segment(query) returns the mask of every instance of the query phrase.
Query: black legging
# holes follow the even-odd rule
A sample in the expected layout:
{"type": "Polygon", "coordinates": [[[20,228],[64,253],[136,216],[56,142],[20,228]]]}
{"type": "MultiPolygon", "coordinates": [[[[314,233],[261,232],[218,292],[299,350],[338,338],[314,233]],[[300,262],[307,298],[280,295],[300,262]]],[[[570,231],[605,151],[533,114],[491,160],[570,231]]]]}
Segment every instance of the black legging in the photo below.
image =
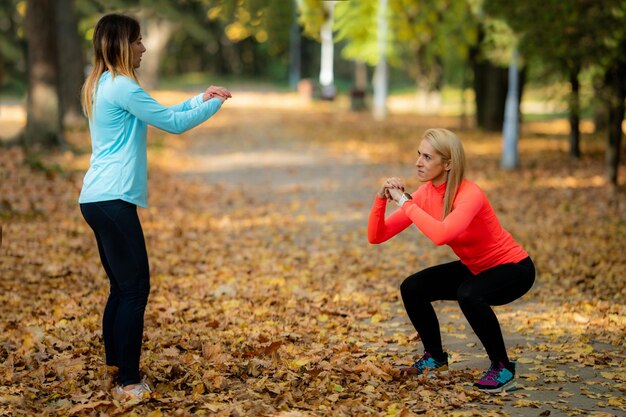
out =
{"type": "Polygon", "coordinates": [[[420,336],[425,350],[438,360],[445,359],[438,320],[431,302],[437,300],[457,300],[467,320],[485,348],[489,357],[492,362],[502,361],[506,366],[509,362],[499,323],[495,314],[490,306],[504,305],[521,297],[532,287],[535,277],[535,268],[531,259],[528,257],[517,263],[503,264],[484,271],[476,275],[472,274],[468,268],[459,261],[444,264],[428,268],[410,276],[401,284],[401,293],[406,310],[411,321],[420,336]]]}
{"type": "Polygon", "coordinates": [[[140,382],[139,364],[142,340],[144,313],[150,289],[148,260],[143,233],[135,205],[120,200],[80,204],[81,211],[85,219],[94,232],[102,264],[110,282],[110,292],[103,316],[103,335],[107,365],[119,367],[119,382],[122,386],[140,382]]]}

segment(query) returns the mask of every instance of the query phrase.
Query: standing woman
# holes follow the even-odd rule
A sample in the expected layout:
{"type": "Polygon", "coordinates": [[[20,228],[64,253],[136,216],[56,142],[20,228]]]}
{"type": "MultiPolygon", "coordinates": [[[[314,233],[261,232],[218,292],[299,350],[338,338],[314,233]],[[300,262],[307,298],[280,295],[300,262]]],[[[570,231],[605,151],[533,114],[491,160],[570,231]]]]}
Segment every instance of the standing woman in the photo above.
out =
{"type": "Polygon", "coordinates": [[[137,212],[137,206],[147,207],[147,126],[151,125],[172,133],[181,133],[209,119],[231,95],[225,88],[211,86],[205,92],[174,106],[166,107],[159,104],[139,86],[135,70],[140,67],[142,55],[145,51],[138,22],[130,17],[118,14],[109,14],[101,18],[95,28],[93,38],[95,60],[93,69],[82,88],[83,109],[89,119],[92,149],[90,167],[85,176],[79,199],[81,212],[95,235],[101,261],[110,282],[110,292],[103,315],[103,335],[107,365],[118,368],[118,384],[114,394],[121,399],[148,398],[151,392],[149,386],[140,380],[139,365],[142,340],[144,313],[150,289],[148,258],[142,229],[137,212]]]}
{"type": "Polygon", "coordinates": [[[388,178],[377,193],[369,218],[368,233],[369,242],[376,244],[384,242],[413,224],[437,245],[449,245],[460,260],[425,269],[410,276],[401,285],[401,295],[407,312],[424,345],[424,355],[406,371],[417,375],[443,373],[448,371],[448,355],[443,350],[438,319],[430,302],[437,300],[456,300],[474,331],[482,343],[491,361],[491,366],[475,385],[485,392],[500,392],[515,387],[515,363],[509,360],[498,320],[490,306],[507,304],[521,297],[532,287],[535,277],[535,269],[532,261],[524,250],[500,224],[493,209],[482,190],[474,183],[464,179],[465,155],[460,139],[449,130],[437,128],[426,131],[420,144],[416,163],[418,179],[425,183],[412,195],[405,193],[402,181],[396,178],[388,178]],[[385,219],[386,202],[392,199],[400,208],[385,219]]]}

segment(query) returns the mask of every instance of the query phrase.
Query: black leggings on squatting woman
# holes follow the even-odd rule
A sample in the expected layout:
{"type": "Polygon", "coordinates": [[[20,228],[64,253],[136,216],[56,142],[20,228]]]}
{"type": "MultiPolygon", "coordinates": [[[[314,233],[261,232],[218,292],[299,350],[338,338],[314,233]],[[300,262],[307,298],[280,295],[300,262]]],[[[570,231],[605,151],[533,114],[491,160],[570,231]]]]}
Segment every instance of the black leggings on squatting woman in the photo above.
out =
{"type": "Polygon", "coordinates": [[[425,349],[435,360],[444,361],[446,357],[443,351],[439,323],[431,302],[437,300],[456,300],[472,328],[482,343],[491,361],[495,363],[499,361],[506,365],[510,364],[498,319],[491,307],[507,304],[523,296],[533,285],[535,278],[535,268],[532,259],[528,257],[517,263],[510,263],[496,266],[475,275],[459,261],[452,262],[428,268],[409,276],[401,285],[401,295],[410,320],[420,336],[425,349]]]}

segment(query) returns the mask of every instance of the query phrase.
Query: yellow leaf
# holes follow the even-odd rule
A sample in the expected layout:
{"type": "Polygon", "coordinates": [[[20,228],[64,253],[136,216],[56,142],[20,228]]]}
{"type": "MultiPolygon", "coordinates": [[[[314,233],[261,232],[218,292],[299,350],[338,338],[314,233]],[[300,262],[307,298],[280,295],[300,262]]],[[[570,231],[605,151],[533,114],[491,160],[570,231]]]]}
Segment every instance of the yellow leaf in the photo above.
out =
{"type": "Polygon", "coordinates": [[[527,400],[517,400],[513,405],[513,407],[515,407],[519,408],[524,407],[538,408],[542,405],[539,402],[527,400]]]}
{"type": "Polygon", "coordinates": [[[306,359],[297,359],[290,362],[290,367],[293,369],[298,369],[308,364],[310,360],[306,359]]]}
{"type": "Polygon", "coordinates": [[[327,322],[329,319],[328,315],[324,314],[321,314],[317,316],[317,320],[320,322],[327,322]]]}
{"type": "Polygon", "coordinates": [[[338,401],[339,397],[339,395],[337,394],[332,394],[327,397],[328,400],[334,403],[334,402],[338,401]]]}
{"type": "Polygon", "coordinates": [[[583,324],[589,323],[590,320],[589,317],[584,316],[578,313],[574,313],[573,317],[575,322],[583,324]]]}
{"type": "Polygon", "coordinates": [[[12,403],[19,403],[22,399],[22,397],[17,395],[1,395],[0,398],[0,402],[7,404],[12,403]]]}
{"type": "Polygon", "coordinates": [[[205,387],[203,383],[201,382],[197,383],[196,383],[193,388],[193,393],[198,395],[202,395],[205,391],[205,387]]]}
{"type": "Polygon", "coordinates": [[[379,323],[379,322],[384,320],[384,316],[378,313],[376,314],[374,314],[371,318],[371,323],[376,324],[374,323],[379,323]]]}
{"type": "Polygon", "coordinates": [[[616,397],[613,396],[608,399],[608,404],[614,407],[621,407],[625,405],[626,405],[626,401],[624,398],[616,397]]]}

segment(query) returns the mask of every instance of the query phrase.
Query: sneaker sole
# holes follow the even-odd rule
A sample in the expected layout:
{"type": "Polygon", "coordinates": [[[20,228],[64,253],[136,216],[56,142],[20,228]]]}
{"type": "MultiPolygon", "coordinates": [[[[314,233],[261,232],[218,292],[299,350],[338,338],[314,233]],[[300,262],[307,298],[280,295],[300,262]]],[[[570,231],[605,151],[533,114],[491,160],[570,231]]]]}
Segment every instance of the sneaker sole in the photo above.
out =
{"type": "Polygon", "coordinates": [[[432,371],[427,373],[426,376],[427,379],[436,378],[440,376],[444,376],[448,375],[449,371],[448,370],[444,370],[442,371],[432,371]]]}
{"type": "Polygon", "coordinates": [[[412,367],[407,367],[403,368],[400,368],[400,372],[407,375],[415,376],[420,377],[425,375],[427,379],[439,377],[438,376],[448,375],[449,371],[448,369],[443,370],[439,371],[435,370],[431,370],[425,374],[418,374],[418,370],[416,368],[412,367]]]}
{"type": "Polygon", "coordinates": [[[492,394],[495,394],[507,391],[512,391],[516,389],[517,385],[515,380],[513,380],[500,387],[496,388],[478,388],[480,391],[492,394]]]}

